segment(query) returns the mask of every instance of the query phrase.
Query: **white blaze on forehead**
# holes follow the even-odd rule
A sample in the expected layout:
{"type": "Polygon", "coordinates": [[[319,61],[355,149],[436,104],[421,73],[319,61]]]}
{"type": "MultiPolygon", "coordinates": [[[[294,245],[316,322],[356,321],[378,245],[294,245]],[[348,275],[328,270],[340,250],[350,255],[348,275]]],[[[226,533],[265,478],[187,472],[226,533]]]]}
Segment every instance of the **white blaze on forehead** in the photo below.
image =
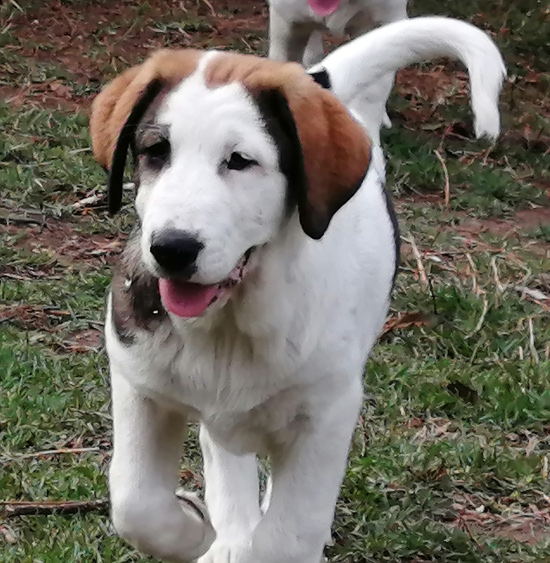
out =
{"type": "Polygon", "coordinates": [[[166,95],[157,112],[155,121],[165,129],[170,143],[170,157],[164,167],[156,174],[143,174],[136,202],[142,219],[142,250],[145,262],[153,269],[154,261],[149,251],[153,235],[169,229],[184,231],[197,238],[203,246],[196,262],[197,269],[191,281],[202,284],[216,284],[227,278],[250,248],[265,244],[277,233],[284,215],[286,199],[286,180],[279,168],[279,155],[275,142],[265,127],[260,110],[254,98],[240,82],[232,82],[216,87],[208,86],[205,76],[206,64],[214,57],[227,55],[209,54],[201,59],[196,71],[177,85],[166,95]],[[233,151],[256,163],[242,170],[228,167],[233,151]]]}
{"type": "Polygon", "coordinates": [[[278,157],[273,139],[268,133],[256,102],[247,90],[240,84],[235,82],[215,88],[207,86],[204,77],[205,70],[212,58],[226,55],[211,51],[202,58],[196,71],[173,89],[166,97],[158,111],[156,122],[168,126],[173,157],[177,159],[179,150],[208,153],[212,158],[229,157],[232,151],[236,151],[269,167],[277,167],[278,157]]]}

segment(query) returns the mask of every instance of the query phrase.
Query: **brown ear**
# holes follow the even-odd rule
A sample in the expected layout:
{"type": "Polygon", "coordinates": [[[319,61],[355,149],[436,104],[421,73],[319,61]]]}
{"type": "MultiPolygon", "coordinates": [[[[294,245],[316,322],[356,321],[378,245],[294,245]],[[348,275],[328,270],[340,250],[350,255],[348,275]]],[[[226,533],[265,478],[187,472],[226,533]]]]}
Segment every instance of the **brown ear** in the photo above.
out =
{"type": "Polygon", "coordinates": [[[370,160],[370,141],[362,129],[335,98],[322,90],[307,98],[297,98],[281,89],[261,90],[256,96],[268,129],[278,145],[281,169],[288,181],[290,191],[298,205],[301,225],[305,233],[316,240],[322,237],[335,213],[353,196],[360,186],[367,172],[370,160]]]}
{"type": "Polygon", "coordinates": [[[305,173],[307,182],[306,193],[298,197],[301,223],[306,234],[315,239],[321,238],[335,213],[354,195],[361,185],[369,167],[371,146],[370,141],[363,127],[354,120],[343,105],[329,92],[315,83],[310,95],[306,98],[291,91],[286,94],[290,110],[293,116],[302,149],[305,173]]]}
{"type": "Polygon", "coordinates": [[[94,100],[92,104],[90,120],[90,132],[94,156],[100,165],[107,169],[110,168],[117,137],[122,126],[139,96],[139,92],[135,92],[135,100],[129,100],[131,105],[122,112],[120,101],[123,95],[131,86],[136,77],[142,71],[142,65],[128,69],[106,86],[94,100]],[[118,117],[117,113],[127,113],[124,117],[118,117]]]}
{"type": "Polygon", "coordinates": [[[99,164],[110,171],[109,184],[109,209],[111,213],[116,213],[120,207],[122,198],[122,182],[128,148],[132,145],[136,129],[153,101],[164,88],[169,89],[191,74],[195,70],[201,52],[191,49],[174,51],[166,50],[159,51],[142,64],[127,70],[110,83],[93,101],[90,122],[90,130],[94,155],[99,164]]]}
{"type": "Polygon", "coordinates": [[[306,73],[302,66],[294,63],[282,63],[246,55],[229,55],[215,57],[206,70],[206,83],[214,87],[233,82],[241,82],[259,101],[262,113],[267,116],[267,125],[276,139],[282,137],[286,148],[279,143],[279,152],[284,151],[285,155],[281,163],[298,204],[301,224],[306,234],[315,239],[321,238],[335,213],[351,198],[360,186],[369,166],[370,158],[370,141],[363,127],[356,122],[337,98],[306,73]]]}

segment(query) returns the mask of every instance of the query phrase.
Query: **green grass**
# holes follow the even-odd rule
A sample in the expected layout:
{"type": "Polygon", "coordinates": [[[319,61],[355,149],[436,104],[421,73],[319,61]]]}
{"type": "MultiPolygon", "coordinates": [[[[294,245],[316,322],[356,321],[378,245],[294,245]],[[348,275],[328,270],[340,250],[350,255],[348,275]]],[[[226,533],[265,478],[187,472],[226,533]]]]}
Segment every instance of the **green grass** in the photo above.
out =
{"type": "MultiPolygon", "coordinates": [[[[420,87],[412,100],[396,92],[390,104],[395,128],[384,133],[389,175],[405,243],[401,270],[390,314],[423,313],[421,326],[399,327],[382,337],[365,371],[366,399],[335,521],[333,546],[328,549],[330,561],[352,563],[493,563],[550,563],[549,471],[550,457],[550,307],[532,297],[539,291],[549,294],[550,251],[548,225],[522,225],[516,213],[549,206],[547,153],[537,138],[548,138],[548,78],[534,73],[549,67],[547,12],[541,1],[469,0],[444,7],[448,15],[468,18],[492,32],[504,52],[515,85],[508,84],[501,100],[505,134],[495,147],[443,134],[447,126],[466,134],[472,127],[465,93],[435,102],[420,87]],[[449,209],[443,204],[444,176],[438,150],[451,178],[449,209]],[[429,285],[419,277],[419,261],[410,248],[415,242],[429,285]],[[528,541],[518,531],[534,528],[537,541],[528,541]],[[417,112],[411,120],[403,117],[414,101],[417,112]],[[536,140],[525,134],[527,124],[536,140]]],[[[0,103],[0,187],[0,436],[0,500],[79,500],[104,498],[111,442],[107,361],[100,338],[104,299],[110,276],[104,257],[92,253],[121,232],[128,232],[132,220],[130,197],[123,213],[114,220],[105,216],[104,174],[92,159],[85,112],[55,111],[34,102],[21,107],[0,103]],[[35,453],[60,448],[86,448],[80,453],[40,456],[35,453]],[[93,207],[78,207],[78,201],[98,195],[93,207]],[[80,337],[87,346],[74,351],[80,337]],[[24,221],[30,217],[49,228],[24,221]]],[[[149,561],[116,537],[105,514],[32,516],[0,520],[1,563],[97,562],[116,563],[149,561]]],[[[204,45],[216,43],[208,10],[150,22],[150,5],[142,1],[119,16],[98,23],[87,58],[107,77],[141,56],[130,51],[108,58],[109,37],[132,36],[149,24],[161,43],[189,34],[189,40],[204,45]]],[[[0,62],[5,68],[0,84],[14,89],[57,79],[83,97],[97,90],[98,83],[82,81],[62,64],[22,56],[22,30],[17,27],[18,8],[9,2],[1,5],[0,62]]],[[[222,44],[245,51],[264,48],[265,29],[249,29],[241,36],[220,37],[222,44]]],[[[190,439],[181,474],[189,487],[200,487],[200,459],[195,438],[190,439]]],[[[441,13],[441,2],[413,0],[412,13],[441,13]]],[[[91,3],[74,0],[61,4],[80,20],[91,3]]],[[[18,2],[25,13],[34,14],[39,2],[18,2]]],[[[42,53],[53,47],[32,38],[42,53]]]]}

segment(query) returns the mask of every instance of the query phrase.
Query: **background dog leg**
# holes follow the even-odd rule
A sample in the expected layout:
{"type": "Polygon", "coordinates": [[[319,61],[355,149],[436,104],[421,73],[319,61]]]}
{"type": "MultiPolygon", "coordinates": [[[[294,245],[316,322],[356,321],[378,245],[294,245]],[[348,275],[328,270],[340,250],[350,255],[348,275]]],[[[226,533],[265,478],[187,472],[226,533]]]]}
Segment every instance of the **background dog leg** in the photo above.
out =
{"type": "Polygon", "coordinates": [[[305,49],[305,53],[303,57],[303,65],[307,68],[316,64],[320,62],[324,58],[324,54],[323,37],[321,31],[316,30],[311,33],[305,49]]]}
{"type": "Polygon", "coordinates": [[[282,18],[271,6],[270,10],[269,29],[269,36],[270,38],[268,55],[272,60],[302,62],[305,49],[312,31],[311,26],[304,24],[289,23],[285,18],[282,18]]]}
{"type": "Polygon", "coordinates": [[[114,451],[109,475],[113,522],[119,534],[143,552],[168,561],[187,563],[194,560],[206,551],[214,539],[214,533],[202,503],[190,495],[181,494],[179,500],[175,493],[178,482],[178,470],[186,429],[186,417],[168,409],[137,393],[117,370],[111,367],[114,429],[114,451]]]}
{"type": "Polygon", "coordinates": [[[230,554],[232,544],[248,541],[260,519],[258,467],[256,456],[252,454],[238,455],[228,451],[213,438],[206,427],[202,424],[200,434],[200,441],[203,454],[206,492],[205,497],[211,520],[216,531],[216,540],[205,556],[200,559],[198,563],[218,562],[222,553],[230,554]]]}

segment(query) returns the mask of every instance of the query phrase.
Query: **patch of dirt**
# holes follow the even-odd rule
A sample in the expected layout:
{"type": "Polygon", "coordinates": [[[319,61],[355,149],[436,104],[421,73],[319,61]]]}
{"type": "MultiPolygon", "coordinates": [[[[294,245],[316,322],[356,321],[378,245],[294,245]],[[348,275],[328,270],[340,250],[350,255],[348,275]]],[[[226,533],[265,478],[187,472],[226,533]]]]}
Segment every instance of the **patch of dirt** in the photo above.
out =
{"type": "Polygon", "coordinates": [[[523,497],[521,501],[516,497],[485,493],[480,491],[476,493],[455,491],[449,511],[444,520],[450,525],[459,528],[468,534],[475,542],[475,536],[482,538],[493,537],[502,538],[531,545],[540,543],[550,538],[550,511],[545,493],[535,490],[527,497],[523,497]]]}
{"type": "Polygon", "coordinates": [[[483,219],[473,218],[467,218],[461,223],[452,229],[464,236],[471,237],[486,232],[504,237],[517,236],[521,236],[522,231],[532,231],[542,226],[546,227],[550,225],[550,208],[542,207],[519,210],[510,219],[492,218],[483,219]]]}
{"type": "Polygon", "coordinates": [[[77,111],[81,106],[82,100],[78,101],[67,96],[62,97],[57,93],[48,90],[47,84],[30,84],[23,88],[17,88],[6,86],[0,86],[0,99],[9,104],[16,109],[26,105],[36,106],[41,108],[46,107],[71,111],[77,111]]]}
{"type": "MultiPolygon", "coordinates": [[[[43,4],[40,8],[14,17],[10,23],[10,32],[18,39],[18,44],[10,46],[10,52],[33,61],[59,66],[72,75],[71,80],[84,87],[97,90],[113,72],[118,72],[138,62],[153,50],[165,47],[217,47],[238,46],[255,50],[261,47],[267,27],[267,7],[262,1],[218,1],[213,5],[206,1],[156,0],[137,6],[133,0],[122,0],[118,2],[91,2],[83,7],[81,3],[63,4],[60,0],[43,4]]],[[[31,84],[20,90],[4,92],[18,105],[22,100],[39,102],[48,107],[57,106],[69,109],[89,104],[89,96],[77,94],[66,81],[54,80],[40,84],[31,84]]]]}
{"type": "Polygon", "coordinates": [[[98,350],[102,343],[102,332],[96,329],[86,329],[72,334],[69,338],[64,340],[61,346],[61,348],[65,351],[73,353],[86,353],[98,350]]]}
{"type": "MultiPolygon", "coordinates": [[[[530,507],[527,512],[505,516],[468,509],[461,509],[459,515],[455,521],[455,525],[469,534],[502,538],[531,545],[535,545],[544,541],[550,537],[550,512],[546,510],[540,510],[535,507],[530,507]]],[[[460,506],[455,504],[453,508],[460,506]]]]}
{"type": "Polygon", "coordinates": [[[36,305],[27,304],[25,305],[5,305],[0,306],[0,323],[8,322],[24,330],[33,330],[42,329],[50,331],[63,322],[69,319],[71,315],[70,311],[61,310],[51,307],[47,307],[36,305]]]}
{"type": "Polygon", "coordinates": [[[95,268],[98,264],[110,264],[123,248],[125,241],[125,235],[88,234],[77,230],[77,224],[61,220],[48,219],[41,225],[0,225],[0,232],[16,238],[15,247],[25,249],[35,253],[49,253],[62,264],[91,262],[95,268]]]}

